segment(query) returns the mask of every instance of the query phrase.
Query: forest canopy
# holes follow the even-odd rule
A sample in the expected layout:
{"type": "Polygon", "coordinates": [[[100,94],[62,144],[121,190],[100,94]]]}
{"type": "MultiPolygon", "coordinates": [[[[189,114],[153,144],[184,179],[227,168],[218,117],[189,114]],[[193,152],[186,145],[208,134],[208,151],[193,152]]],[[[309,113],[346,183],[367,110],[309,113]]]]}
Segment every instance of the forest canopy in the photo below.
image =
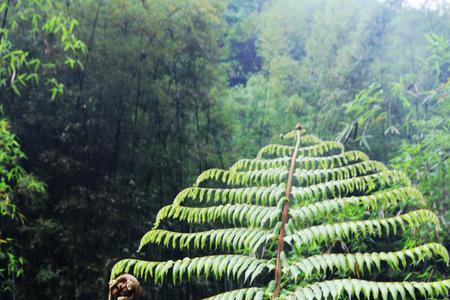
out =
{"type": "MultiPolygon", "coordinates": [[[[237,159],[253,157],[264,146],[278,140],[280,133],[289,132],[299,120],[308,132],[343,144],[347,150],[361,150],[392,169],[404,171],[426,200],[426,207],[437,215],[443,229],[438,237],[447,250],[450,245],[449,179],[450,165],[450,5],[449,1],[355,0],[108,0],[5,0],[0,3],[0,299],[106,299],[111,267],[120,259],[140,256],[136,254],[141,236],[151,228],[159,210],[170,204],[181,190],[194,184],[195,178],[205,170],[213,168],[228,169],[237,159]]],[[[178,289],[168,283],[148,287],[148,299],[195,299],[228,283],[187,283],[178,289]]],[[[450,271],[431,264],[422,269],[424,280],[435,276],[450,277],[450,271]]],[[[167,261],[167,252],[155,249],[154,256],[167,261]]],[[[184,253],[174,249],[169,256],[182,258],[184,253]]]]}

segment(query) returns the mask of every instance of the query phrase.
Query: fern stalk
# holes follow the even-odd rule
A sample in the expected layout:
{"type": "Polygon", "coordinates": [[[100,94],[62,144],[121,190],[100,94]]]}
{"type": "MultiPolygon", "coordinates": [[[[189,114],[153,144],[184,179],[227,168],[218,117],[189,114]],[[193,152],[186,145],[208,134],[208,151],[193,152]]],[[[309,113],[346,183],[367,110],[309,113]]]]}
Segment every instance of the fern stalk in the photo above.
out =
{"type": "Polygon", "coordinates": [[[289,170],[288,180],[285,192],[285,196],[286,196],[282,212],[282,220],[279,237],[278,238],[278,243],[276,259],[275,276],[275,289],[272,295],[272,299],[276,299],[280,295],[281,287],[282,270],[281,265],[281,253],[283,252],[284,246],[285,226],[288,218],[289,206],[289,201],[292,197],[292,192],[291,194],[293,176],[295,169],[296,161],[300,144],[300,140],[302,127],[301,124],[296,124],[296,143],[295,148],[291,157],[290,169],[289,170]]]}

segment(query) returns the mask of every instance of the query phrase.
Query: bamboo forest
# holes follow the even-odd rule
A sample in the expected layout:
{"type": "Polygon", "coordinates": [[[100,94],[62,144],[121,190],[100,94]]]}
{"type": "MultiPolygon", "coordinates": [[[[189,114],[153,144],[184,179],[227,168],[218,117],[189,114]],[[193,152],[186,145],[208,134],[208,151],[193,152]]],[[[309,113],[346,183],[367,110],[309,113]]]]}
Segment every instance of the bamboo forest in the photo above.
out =
{"type": "Polygon", "coordinates": [[[450,0],[0,0],[0,300],[30,299],[189,300],[361,300],[450,299],[450,31],[450,0]]]}

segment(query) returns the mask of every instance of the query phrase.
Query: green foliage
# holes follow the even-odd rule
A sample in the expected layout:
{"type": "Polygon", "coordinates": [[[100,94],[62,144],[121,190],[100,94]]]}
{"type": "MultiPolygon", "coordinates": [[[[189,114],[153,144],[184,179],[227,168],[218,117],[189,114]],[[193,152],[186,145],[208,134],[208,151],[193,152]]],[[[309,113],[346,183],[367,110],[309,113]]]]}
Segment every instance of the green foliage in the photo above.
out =
{"type": "Polygon", "coordinates": [[[75,19],[62,14],[56,14],[55,6],[60,6],[52,1],[40,0],[30,1],[4,1],[0,6],[0,12],[3,16],[2,27],[0,31],[0,88],[10,88],[16,96],[21,94],[20,90],[29,84],[39,85],[42,80],[51,92],[52,100],[63,93],[64,84],[57,81],[54,75],[54,71],[57,67],[56,63],[56,56],[62,56],[61,60],[72,69],[78,67],[83,68],[78,56],[86,51],[86,45],[75,36],[75,29],[78,23],[75,19]],[[45,49],[43,54],[35,55],[24,49],[27,45],[16,36],[24,26],[28,30],[34,40],[43,40],[45,49]]]}
{"type": "MultiPolygon", "coordinates": [[[[58,12],[56,6],[60,5],[44,0],[34,0],[32,1],[4,1],[0,6],[0,13],[2,17],[2,25],[0,29],[0,85],[3,98],[13,99],[22,95],[22,91],[28,88],[27,92],[34,87],[38,87],[42,80],[50,91],[52,101],[64,92],[64,84],[59,82],[54,75],[54,71],[57,67],[58,57],[66,62],[70,61],[69,68],[83,67],[77,55],[86,52],[86,46],[75,35],[76,20],[58,12]],[[29,45],[26,40],[18,38],[18,36],[31,38],[31,43],[41,40],[45,49],[39,52],[34,49],[25,50],[29,45]],[[27,31],[27,36],[22,32],[27,31]]],[[[26,158],[14,134],[11,133],[8,121],[4,118],[3,106],[0,106],[0,210],[1,217],[0,238],[0,262],[1,294],[10,295],[14,298],[21,292],[17,285],[18,279],[24,276],[25,268],[25,259],[20,252],[21,245],[17,241],[25,226],[25,217],[19,208],[24,204],[28,206],[36,196],[45,194],[45,185],[36,179],[21,166],[21,161],[26,158]],[[25,199],[26,203],[19,203],[25,199]]]]}
{"type": "Polygon", "coordinates": [[[25,157],[15,136],[10,132],[9,125],[6,119],[0,115],[0,219],[1,223],[0,232],[0,277],[2,281],[0,288],[2,292],[14,292],[15,288],[15,280],[23,276],[24,268],[24,258],[16,253],[15,237],[10,235],[16,232],[10,230],[7,223],[24,222],[25,218],[17,206],[15,199],[21,193],[44,193],[45,189],[44,184],[33,177],[24,170],[20,163],[25,157]]]}
{"type": "MultiPolygon", "coordinates": [[[[350,115],[353,119],[350,124],[346,124],[346,126],[342,133],[338,136],[338,140],[347,142],[353,134],[353,141],[359,140],[360,146],[363,146],[370,150],[369,144],[367,140],[368,132],[369,128],[380,122],[386,118],[386,112],[383,111],[382,105],[384,101],[383,96],[383,91],[380,86],[376,84],[372,84],[367,88],[362,90],[356,95],[354,100],[344,104],[343,105],[346,114],[350,115]]],[[[394,126],[392,129],[395,130],[394,126]]]]}
{"type": "MultiPolygon", "coordinates": [[[[220,293],[207,299],[270,299],[275,283],[269,279],[274,273],[277,242],[281,224],[281,213],[285,202],[289,201],[290,207],[284,240],[286,251],[282,253],[283,290],[279,299],[342,299],[354,297],[368,299],[405,299],[420,297],[447,297],[450,286],[450,280],[440,280],[438,275],[429,275],[437,281],[429,282],[410,281],[420,279],[420,267],[433,261],[449,266],[449,255],[445,247],[435,241],[441,228],[439,217],[425,208],[422,194],[413,187],[404,173],[389,170],[381,163],[370,160],[360,152],[345,152],[342,143],[322,141],[314,136],[305,135],[300,141],[305,145],[299,149],[290,201],[284,194],[289,160],[294,148],[288,145],[272,144],[262,148],[256,159],[239,161],[228,170],[210,169],[200,175],[193,187],[181,191],[171,205],[163,207],[158,213],[154,227],[141,238],[139,252],[151,246],[167,249],[190,249],[202,253],[216,253],[212,255],[157,262],[138,259],[125,259],[116,263],[111,272],[111,280],[123,273],[129,273],[145,281],[160,285],[171,279],[174,285],[186,281],[211,279],[238,282],[240,286],[257,286],[220,293]],[[161,228],[174,223],[181,222],[193,226],[189,232],[161,228]],[[377,278],[384,273],[383,280],[377,278]]],[[[284,140],[292,140],[292,134],[286,134],[284,140]]]]}
{"type": "MultiPolygon", "coordinates": [[[[449,156],[450,150],[448,142],[450,135],[450,125],[448,117],[450,110],[449,100],[450,82],[450,74],[448,68],[450,61],[448,54],[450,43],[441,36],[433,35],[428,35],[429,47],[432,54],[425,60],[422,69],[424,73],[428,75],[425,81],[411,93],[405,92],[406,96],[413,99],[414,106],[407,116],[406,129],[410,135],[408,139],[404,139],[391,163],[396,167],[405,170],[427,197],[430,205],[439,215],[447,228],[450,224],[448,210],[450,200],[448,190],[448,182],[450,169],[449,156]]],[[[447,233],[446,240],[450,238],[447,233]]]]}
{"type": "MultiPolygon", "coordinates": [[[[450,151],[448,145],[450,124],[447,117],[450,112],[448,101],[450,74],[448,68],[450,64],[450,59],[448,55],[450,44],[444,37],[433,34],[425,35],[430,53],[420,65],[420,74],[407,74],[401,77],[398,82],[392,83],[387,93],[378,85],[374,85],[360,92],[353,101],[345,105],[350,116],[356,119],[343,132],[340,136],[341,140],[351,140],[350,136],[353,136],[353,141],[364,141],[365,146],[369,147],[368,141],[365,137],[368,133],[373,139],[381,128],[386,139],[390,137],[397,145],[396,153],[392,155],[391,162],[393,166],[406,172],[418,186],[421,191],[427,196],[429,204],[439,215],[444,225],[448,226],[449,221],[447,210],[449,200],[446,186],[448,181],[449,166],[448,159],[450,151]],[[360,95],[371,94],[375,86],[379,89],[373,96],[377,105],[377,112],[374,117],[380,122],[361,122],[368,118],[364,116],[372,114],[373,108],[371,103],[361,103],[360,95]],[[401,110],[401,114],[394,110],[401,110]],[[361,116],[361,112],[365,113],[361,116]]],[[[448,239],[446,233],[444,238],[448,239]]]]}

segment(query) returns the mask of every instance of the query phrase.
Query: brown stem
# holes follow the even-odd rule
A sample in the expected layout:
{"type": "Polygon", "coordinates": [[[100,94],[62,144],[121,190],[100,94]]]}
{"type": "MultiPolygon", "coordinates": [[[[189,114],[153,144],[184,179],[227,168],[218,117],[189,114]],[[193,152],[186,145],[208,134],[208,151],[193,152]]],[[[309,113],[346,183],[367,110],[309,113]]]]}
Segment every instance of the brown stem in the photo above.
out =
{"type": "Polygon", "coordinates": [[[272,295],[272,299],[276,299],[280,295],[281,287],[282,270],[281,269],[281,253],[283,252],[284,246],[285,225],[287,221],[288,215],[289,205],[289,201],[291,198],[292,180],[299,148],[300,144],[300,135],[302,128],[301,124],[297,124],[296,127],[297,139],[295,147],[291,159],[287,185],[285,191],[285,195],[287,199],[284,204],[282,212],[282,220],[280,232],[278,239],[278,245],[276,262],[275,273],[275,279],[276,285],[274,291],[272,295]]]}

